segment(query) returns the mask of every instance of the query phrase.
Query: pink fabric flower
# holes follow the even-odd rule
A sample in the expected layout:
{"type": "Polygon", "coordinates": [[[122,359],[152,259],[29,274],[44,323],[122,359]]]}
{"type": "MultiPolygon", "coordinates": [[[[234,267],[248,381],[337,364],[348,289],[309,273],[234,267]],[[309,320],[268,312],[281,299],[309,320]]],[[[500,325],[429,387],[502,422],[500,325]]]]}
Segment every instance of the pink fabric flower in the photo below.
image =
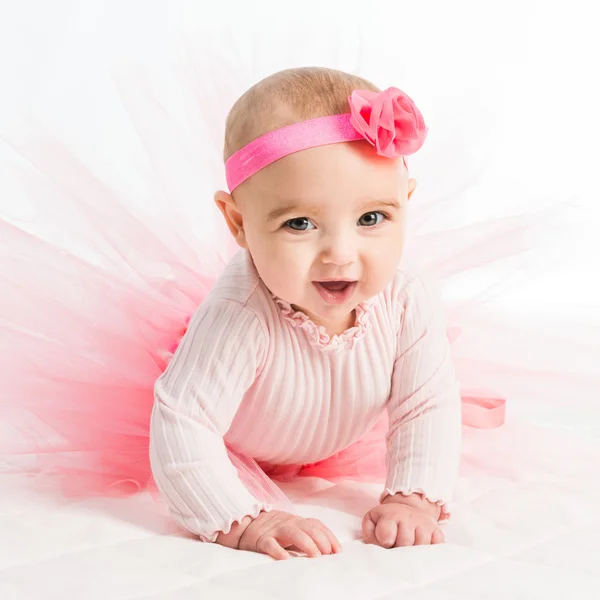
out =
{"type": "Polygon", "coordinates": [[[421,148],[424,142],[428,131],[422,115],[410,97],[396,87],[391,87],[380,93],[364,90],[355,90],[349,98],[351,113],[350,121],[354,128],[366,138],[376,149],[378,154],[391,158],[413,154],[421,148]]]}

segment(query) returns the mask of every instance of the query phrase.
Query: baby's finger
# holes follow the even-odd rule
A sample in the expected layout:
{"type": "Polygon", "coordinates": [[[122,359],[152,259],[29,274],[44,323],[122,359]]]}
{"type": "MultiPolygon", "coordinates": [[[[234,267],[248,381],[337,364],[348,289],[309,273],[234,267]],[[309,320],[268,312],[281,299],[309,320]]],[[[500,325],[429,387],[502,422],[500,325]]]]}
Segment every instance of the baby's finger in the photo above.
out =
{"type": "Polygon", "coordinates": [[[294,528],[287,537],[289,537],[290,542],[309,557],[314,558],[322,555],[319,549],[311,537],[305,532],[298,528],[294,528]]]}
{"type": "Polygon", "coordinates": [[[340,543],[337,539],[334,533],[325,525],[317,519],[307,519],[313,527],[317,528],[325,534],[329,542],[330,547],[332,552],[336,553],[341,552],[342,548],[340,543]]]}
{"type": "Polygon", "coordinates": [[[375,533],[375,529],[376,525],[371,518],[368,512],[363,519],[362,524],[362,530],[364,542],[368,544],[377,544],[377,539],[375,533]]]}
{"type": "Polygon", "coordinates": [[[320,521],[316,519],[308,519],[312,524],[323,532],[327,537],[329,541],[331,548],[334,553],[342,552],[342,547],[340,543],[334,533],[325,525],[320,521]]]}
{"type": "Polygon", "coordinates": [[[414,545],[415,539],[415,526],[410,523],[402,523],[402,522],[398,524],[398,529],[396,538],[395,542],[395,546],[399,547],[403,547],[410,546],[414,545]]]}
{"type": "Polygon", "coordinates": [[[262,553],[266,554],[272,557],[277,560],[285,560],[291,557],[289,554],[278,542],[274,537],[261,537],[258,541],[256,546],[258,551],[262,553]]]}
{"type": "Polygon", "coordinates": [[[432,538],[432,533],[430,528],[417,527],[415,531],[414,545],[430,545],[432,538]]]}
{"type": "Polygon", "coordinates": [[[380,545],[386,548],[390,548],[394,546],[398,530],[398,526],[396,522],[390,519],[380,518],[377,523],[375,533],[376,533],[376,537],[380,545]]]}
{"type": "Polygon", "coordinates": [[[342,548],[341,544],[335,535],[330,529],[323,525],[322,524],[321,529],[325,534],[328,537],[333,553],[338,553],[342,552],[342,548]]]}
{"type": "Polygon", "coordinates": [[[440,528],[436,528],[432,534],[431,543],[434,544],[444,543],[445,539],[445,538],[444,534],[440,528]]]}
{"type": "Polygon", "coordinates": [[[314,525],[310,526],[307,532],[313,540],[317,546],[322,555],[328,555],[332,553],[332,549],[331,544],[328,537],[322,529],[314,525]]]}

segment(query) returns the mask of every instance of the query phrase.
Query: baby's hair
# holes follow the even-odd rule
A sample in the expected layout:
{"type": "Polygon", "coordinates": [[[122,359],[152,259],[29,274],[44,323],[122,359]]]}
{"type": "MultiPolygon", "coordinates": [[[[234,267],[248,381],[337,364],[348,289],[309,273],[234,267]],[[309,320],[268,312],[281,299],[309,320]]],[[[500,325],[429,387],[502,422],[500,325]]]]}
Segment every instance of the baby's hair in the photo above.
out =
{"type": "Polygon", "coordinates": [[[245,92],[232,107],[226,120],[224,154],[225,161],[238,150],[261,135],[282,127],[313,118],[349,112],[348,98],[354,89],[365,89],[377,92],[382,91],[372,83],[358,76],[334,69],[319,67],[302,67],[280,71],[261,80],[245,92]]]}

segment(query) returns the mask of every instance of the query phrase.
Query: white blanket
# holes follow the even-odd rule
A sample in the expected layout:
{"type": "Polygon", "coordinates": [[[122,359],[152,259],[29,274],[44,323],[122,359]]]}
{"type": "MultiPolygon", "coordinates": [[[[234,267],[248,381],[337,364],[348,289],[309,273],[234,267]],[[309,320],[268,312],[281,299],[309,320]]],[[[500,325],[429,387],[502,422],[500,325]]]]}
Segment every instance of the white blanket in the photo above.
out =
{"type": "Polygon", "coordinates": [[[145,494],[123,499],[99,499],[76,503],[34,490],[35,481],[12,474],[0,475],[0,599],[5,600],[57,599],[64,600],[126,599],[187,600],[232,598],[257,599],[374,599],[401,598],[405,600],[478,599],[597,599],[600,591],[600,490],[598,453],[589,449],[600,430],[600,417],[583,411],[547,407],[532,414],[512,417],[503,428],[493,431],[465,430],[462,469],[452,518],[445,528],[447,541],[444,545],[385,550],[360,541],[360,518],[376,501],[378,487],[345,483],[336,485],[310,478],[285,487],[301,514],[320,518],[335,531],[343,545],[342,554],[315,559],[296,557],[280,563],[261,555],[201,543],[176,528],[161,505],[145,494]]]}

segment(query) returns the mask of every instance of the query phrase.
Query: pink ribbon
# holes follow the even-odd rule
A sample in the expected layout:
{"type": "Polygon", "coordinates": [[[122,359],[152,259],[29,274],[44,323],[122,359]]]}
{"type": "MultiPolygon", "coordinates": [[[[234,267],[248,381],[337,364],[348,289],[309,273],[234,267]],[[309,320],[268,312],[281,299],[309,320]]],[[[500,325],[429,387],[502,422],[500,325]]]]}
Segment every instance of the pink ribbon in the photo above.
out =
{"type": "MultiPolygon", "coordinates": [[[[506,399],[492,393],[488,390],[478,389],[461,390],[462,412],[462,423],[467,426],[480,429],[487,429],[498,428],[504,424],[506,416],[506,399]]],[[[447,327],[446,334],[451,345],[460,337],[463,330],[459,327],[456,326],[452,327],[447,327]]]]}
{"type": "Polygon", "coordinates": [[[364,90],[354,90],[348,100],[351,113],[320,117],[296,123],[267,133],[252,141],[232,155],[225,163],[226,179],[230,192],[254,174],[274,162],[290,154],[318,146],[360,140],[365,140],[374,146],[377,153],[390,158],[402,157],[406,166],[405,156],[412,154],[421,148],[427,135],[427,128],[420,112],[410,97],[398,88],[391,87],[381,93],[364,90]]]}
{"type": "Polygon", "coordinates": [[[354,141],[364,139],[363,135],[354,128],[350,121],[350,113],[316,118],[291,125],[270,132],[252,141],[230,157],[226,163],[226,178],[230,192],[255,173],[270,164],[292,153],[318,146],[348,141],[354,141]]]}
{"type": "Polygon", "coordinates": [[[461,391],[462,409],[462,423],[467,426],[480,429],[487,429],[498,428],[504,424],[506,415],[506,399],[492,395],[488,395],[488,391],[473,391],[461,391]]]}

